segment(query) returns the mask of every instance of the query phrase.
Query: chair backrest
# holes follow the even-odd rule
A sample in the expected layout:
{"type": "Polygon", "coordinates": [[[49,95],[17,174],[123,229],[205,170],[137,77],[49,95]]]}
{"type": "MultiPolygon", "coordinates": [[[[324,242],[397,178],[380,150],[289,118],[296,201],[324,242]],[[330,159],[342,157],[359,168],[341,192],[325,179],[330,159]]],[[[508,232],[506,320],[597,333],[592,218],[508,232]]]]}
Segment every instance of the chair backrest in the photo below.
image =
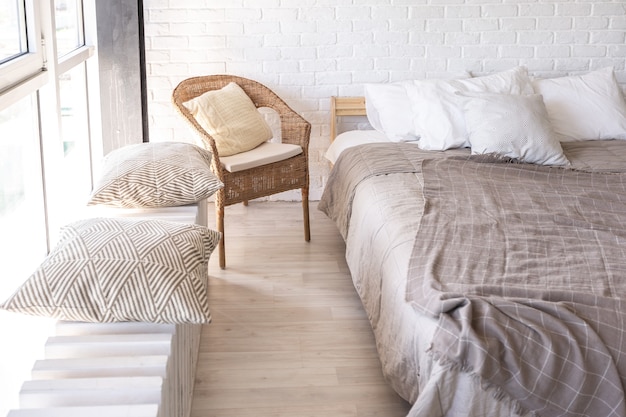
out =
{"type": "Polygon", "coordinates": [[[252,100],[256,107],[269,107],[275,109],[278,113],[285,112],[292,112],[293,110],[289,108],[283,100],[270,89],[259,82],[238,76],[228,75],[210,75],[189,78],[180,82],[173,92],[173,101],[177,106],[208,91],[221,89],[231,82],[237,83],[246,93],[252,100]]]}
{"type": "Polygon", "coordinates": [[[231,82],[235,82],[245,91],[257,108],[266,107],[274,109],[280,117],[283,142],[300,144],[308,154],[308,143],[311,125],[292,109],[276,94],[270,89],[259,82],[242,77],[222,74],[218,75],[199,76],[186,79],[180,82],[172,93],[172,101],[178,112],[198,135],[207,148],[213,153],[212,166],[215,172],[220,171],[219,154],[213,137],[201,126],[183,103],[201,95],[207,91],[218,90],[224,87],[231,82]]]}

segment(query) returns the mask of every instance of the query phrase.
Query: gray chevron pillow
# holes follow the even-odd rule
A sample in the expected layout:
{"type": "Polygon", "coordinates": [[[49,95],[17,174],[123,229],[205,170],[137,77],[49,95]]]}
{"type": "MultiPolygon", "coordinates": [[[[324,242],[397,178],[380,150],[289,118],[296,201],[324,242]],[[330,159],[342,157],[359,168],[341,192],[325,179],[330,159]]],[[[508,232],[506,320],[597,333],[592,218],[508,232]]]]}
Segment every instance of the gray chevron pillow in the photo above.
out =
{"type": "Polygon", "coordinates": [[[76,222],[64,227],[58,244],[34,273],[0,308],[11,311],[72,321],[103,322],[133,321],[163,323],[208,323],[211,318],[207,299],[208,269],[209,258],[220,238],[220,234],[203,226],[156,220],[117,218],[95,218],[76,222]]]}
{"type": "Polygon", "coordinates": [[[177,206],[195,203],[210,196],[223,187],[222,182],[210,171],[211,154],[204,149],[191,144],[179,142],[155,142],[130,145],[112,151],[104,158],[101,176],[95,185],[87,205],[103,205],[128,208],[177,206]]]}

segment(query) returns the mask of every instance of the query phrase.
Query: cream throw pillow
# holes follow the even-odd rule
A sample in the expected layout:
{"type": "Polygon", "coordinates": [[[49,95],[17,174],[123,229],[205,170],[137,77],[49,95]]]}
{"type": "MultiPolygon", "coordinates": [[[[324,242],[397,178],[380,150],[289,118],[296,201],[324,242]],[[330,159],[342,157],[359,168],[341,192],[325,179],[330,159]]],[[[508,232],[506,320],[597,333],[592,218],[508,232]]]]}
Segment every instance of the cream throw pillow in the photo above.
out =
{"type": "Polygon", "coordinates": [[[209,91],[193,99],[183,103],[200,124],[214,139],[220,156],[228,156],[250,150],[272,138],[272,133],[271,129],[252,101],[236,83],[232,82],[219,90],[209,91]]]}

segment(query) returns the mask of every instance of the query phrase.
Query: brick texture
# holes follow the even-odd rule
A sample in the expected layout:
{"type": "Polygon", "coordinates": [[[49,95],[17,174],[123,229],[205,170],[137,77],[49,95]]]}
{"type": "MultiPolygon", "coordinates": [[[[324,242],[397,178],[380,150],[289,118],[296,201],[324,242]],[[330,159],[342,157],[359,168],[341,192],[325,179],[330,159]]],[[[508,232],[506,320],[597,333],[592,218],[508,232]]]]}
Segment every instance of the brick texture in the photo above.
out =
{"type": "MultiPolygon", "coordinates": [[[[331,166],[322,157],[329,144],[329,104],[331,95],[363,95],[363,83],[437,77],[447,72],[471,71],[476,76],[525,64],[533,76],[548,77],[576,74],[608,66],[614,66],[619,83],[626,87],[626,3],[622,0],[523,0],[518,2],[507,0],[144,0],[150,128],[150,139],[156,141],[176,140],[194,141],[190,131],[177,117],[169,102],[171,91],[182,79],[197,75],[227,73],[255,79],[271,88],[312,124],[310,152],[311,200],[319,199],[331,166]]],[[[367,127],[367,120],[351,117],[341,121],[339,130],[367,127]]],[[[296,191],[271,198],[281,200],[296,200],[301,197],[296,191]]]]}

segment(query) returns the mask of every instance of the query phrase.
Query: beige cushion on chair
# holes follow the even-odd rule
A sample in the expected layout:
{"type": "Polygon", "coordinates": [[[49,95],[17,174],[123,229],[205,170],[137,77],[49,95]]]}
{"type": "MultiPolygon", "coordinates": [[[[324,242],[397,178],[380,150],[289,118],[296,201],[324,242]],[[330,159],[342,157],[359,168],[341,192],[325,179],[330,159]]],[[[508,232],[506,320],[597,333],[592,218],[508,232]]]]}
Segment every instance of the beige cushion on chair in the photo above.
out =
{"type": "Polygon", "coordinates": [[[220,156],[228,156],[247,151],[272,138],[272,131],[264,118],[241,87],[232,81],[222,89],[209,91],[184,103],[200,125],[213,137],[220,156]]]}
{"type": "Polygon", "coordinates": [[[236,172],[284,160],[302,153],[302,149],[299,145],[290,144],[274,143],[266,142],[249,151],[226,157],[221,157],[220,161],[226,170],[230,172],[236,172]]]}

